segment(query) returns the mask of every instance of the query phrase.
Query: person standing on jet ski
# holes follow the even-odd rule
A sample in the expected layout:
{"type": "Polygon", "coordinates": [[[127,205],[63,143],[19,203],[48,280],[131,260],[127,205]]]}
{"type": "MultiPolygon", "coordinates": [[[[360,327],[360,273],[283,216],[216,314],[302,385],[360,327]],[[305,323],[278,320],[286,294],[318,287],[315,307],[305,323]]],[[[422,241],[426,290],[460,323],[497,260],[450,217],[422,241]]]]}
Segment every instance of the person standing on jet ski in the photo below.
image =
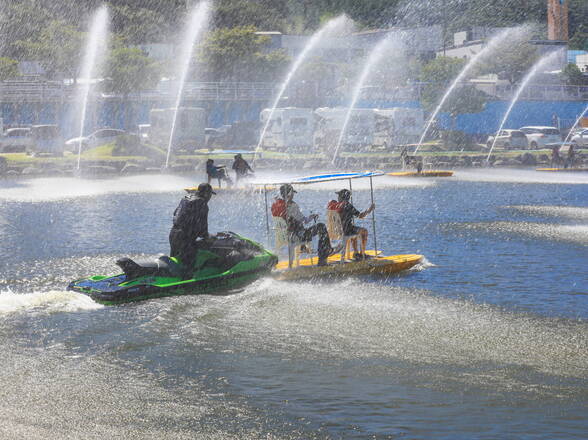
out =
{"type": "Polygon", "coordinates": [[[312,214],[306,218],[302,213],[297,203],[292,200],[296,192],[290,184],[285,184],[280,187],[280,195],[286,203],[286,221],[288,228],[288,232],[299,242],[310,242],[314,236],[318,235],[318,266],[322,266],[326,265],[328,256],[336,252],[331,246],[327,229],[324,223],[316,223],[307,229],[303,225],[313,220],[316,221],[318,218],[318,214],[312,214]]]}
{"type": "Polygon", "coordinates": [[[209,239],[208,226],[208,202],[214,193],[216,194],[209,183],[202,183],[196,188],[187,188],[188,194],[182,199],[174,212],[173,223],[169,236],[170,248],[170,257],[178,257],[184,266],[185,270],[185,276],[191,276],[193,273],[193,268],[197,252],[200,246],[196,240],[200,238],[205,239],[209,239]]]}
{"type": "Polygon", "coordinates": [[[351,191],[347,189],[343,189],[335,193],[338,195],[338,209],[341,221],[344,236],[350,236],[359,235],[361,240],[360,252],[359,253],[355,244],[354,247],[355,252],[354,259],[359,260],[366,259],[366,253],[365,253],[368,237],[368,233],[367,229],[361,227],[355,226],[353,220],[355,216],[362,219],[371,213],[375,208],[375,204],[372,203],[368,209],[362,212],[361,212],[354,207],[351,202],[351,191]]]}

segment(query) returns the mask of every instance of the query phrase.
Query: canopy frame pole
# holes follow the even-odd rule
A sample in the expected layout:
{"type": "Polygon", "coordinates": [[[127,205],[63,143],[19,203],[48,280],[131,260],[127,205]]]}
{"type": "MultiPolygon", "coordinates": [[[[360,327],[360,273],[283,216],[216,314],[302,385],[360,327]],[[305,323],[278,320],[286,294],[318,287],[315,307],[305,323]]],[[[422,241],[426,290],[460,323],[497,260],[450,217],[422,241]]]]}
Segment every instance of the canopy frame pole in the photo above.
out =
{"type": "MultiPolygon", "coordinates": [[[[375,212],[375,208],[372,212],[372,225],[374,241],[374,246],[375,256],[377,257],[378,253],[377,244],[376,227],[375,212]]],[[[373,183],[372,176],[369,177],[370,181],[370,188],[371,200],[372,206],[374,203],[373,183]]]]}
{"type": "Polygon", "coordinates": [[[268,208],[267,189],[267,185],[264,184],[264,190],[265,210],[266,230],[266,236],[268,244],[270,243],[270,230],[268,212],[268,208]]]}

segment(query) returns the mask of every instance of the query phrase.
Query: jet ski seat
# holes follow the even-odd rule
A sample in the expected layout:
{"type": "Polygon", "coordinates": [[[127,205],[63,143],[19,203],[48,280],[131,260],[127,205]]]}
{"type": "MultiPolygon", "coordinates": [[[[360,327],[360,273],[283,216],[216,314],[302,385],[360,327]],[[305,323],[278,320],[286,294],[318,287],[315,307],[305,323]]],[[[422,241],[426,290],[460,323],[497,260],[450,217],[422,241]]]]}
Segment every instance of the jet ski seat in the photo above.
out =
{"type": "Polygon", "coordinates": [[[182,267],[168,256],[162,255],[155,260],[139,261],[135,261],[127,257],[124,257],[117,260],[116,263],[123,271],[128,278],[131,279],[139,277],[152,275],[157,276],[161,276],[182,277],[182,267]]]}

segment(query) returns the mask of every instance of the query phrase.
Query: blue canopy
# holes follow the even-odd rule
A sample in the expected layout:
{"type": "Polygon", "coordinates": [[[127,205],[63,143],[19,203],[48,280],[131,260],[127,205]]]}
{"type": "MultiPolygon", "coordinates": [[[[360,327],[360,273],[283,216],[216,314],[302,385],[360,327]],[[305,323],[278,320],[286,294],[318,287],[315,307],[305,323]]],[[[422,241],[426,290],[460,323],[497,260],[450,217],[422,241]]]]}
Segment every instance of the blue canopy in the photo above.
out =
{"type": "Polygon", "coordinates": [[[300,184],[306,184],[324,182],[338,180],[345,180],[359,178],[363,178],[381,176],[385,174],[381,171],[366,171],[364,172],[333,173],[332,173],[309,176],[297,178],[292,179],[287,182],[283,182],[281,183],[300,184]]]}

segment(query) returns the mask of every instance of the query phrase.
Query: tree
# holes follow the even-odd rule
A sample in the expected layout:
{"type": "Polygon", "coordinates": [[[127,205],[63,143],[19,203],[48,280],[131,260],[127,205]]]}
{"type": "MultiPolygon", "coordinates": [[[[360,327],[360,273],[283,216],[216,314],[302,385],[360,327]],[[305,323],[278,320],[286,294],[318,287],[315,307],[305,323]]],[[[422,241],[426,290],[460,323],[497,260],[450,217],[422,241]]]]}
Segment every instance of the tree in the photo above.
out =
{"type": "Polygon", "coordinates": [[[112,50],[106,64],[105,81],[105,88],[110,92],[121,95],[123,104],[127,110],[125,114],[125,126],[129,126],[130,122],[129,107],[129,95],[138,91],[154,88],[160,79],[161,66],[155,61],[148,57],[138,48],[119,47],[112,50]]]}
{"type": "Polygon", "coordinates": [[[576,64],[568,63],[562,72],[562,74],[567,85],[583,85],[587,83],[586,79],[579,68],[576,64]]]}
{"type": "Polygon", "coordinates": [[[69,25],[62,21],[53,20],[49,23],[46,28],[39,33],[36,38],[18,42],[16,46],[20,48],[23,57],[30,59],[38,60],[43,66],[50,76],[64,75],[69,78],[72,78],[76,83],[79,67],[79,61],[82,55],[82,50],[84,43],[84,34],[80,32],[73,26],[69,25]]]}
{"type": "Polygon", "coordinates": [[[17,61],[9,58],[4,57],[0,57],[0,81],[11,79],[19,76],[18,63],[17,61]]]}
{"type": "Polygon", "coordinates": [[[506,47],[502,47],[500,51],[495,51],[491,57],[486,57],[477,71],[478,74],[496,74],[498,78],[507,80],[512,85],[518,83],[535,63],[539,57],[536,48],[527,42],[521,41],[515,41],[506,47]]]}
{"type": "Polygon", "coordinates": [[[277,73],[288,63],[289,59],[283,51],[267,51],[266,47],[270,40],[268,36],[255,34],[257,29],[253,26],[245,26],[230,29],[224,28],[212,32],[204,43],[198,55],[207,67],[211,76],[216,80],[259,81],[274,79],[277,73]]]}
{"type": "MultiPolygon", "coordinates": [[[[446,57],[437,57],[424,65],[420,77],[421,81],[425,82],[421,98],[421,103],[428,112],[433,112],[437,107],[450,84],[459,74],[465,65],[465,61],[461,59],[446,57]]],[[[446,100],[441,110],[450,113],[452,120],[452,129],[455,129],[456,121],[459,114],[480,112],[484,109],[487,99],[487,95],[470,84],[460,84],[453,90],[451,94],[446,100]]]]}

